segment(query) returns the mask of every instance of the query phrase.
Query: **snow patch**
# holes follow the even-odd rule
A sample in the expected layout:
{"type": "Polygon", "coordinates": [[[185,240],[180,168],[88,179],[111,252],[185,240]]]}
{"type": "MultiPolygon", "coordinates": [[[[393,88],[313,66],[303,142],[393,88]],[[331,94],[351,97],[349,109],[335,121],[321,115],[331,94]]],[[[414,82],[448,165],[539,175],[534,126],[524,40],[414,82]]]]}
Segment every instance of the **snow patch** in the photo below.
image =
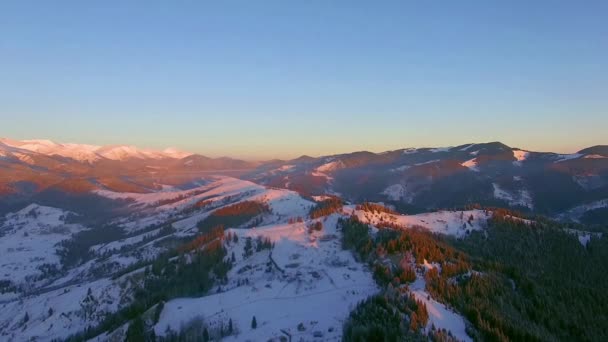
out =
{"type": "Polygon", "coordinates": [[[533,205],[532,198],[528,190],[523,189],[518,191],[514,193],[503,189],[496,183],[492,183],[494,190],[494,197],[505,201],[512,206],[520,206],[527,207],[533,210],[533,205]]]}
{"type": "Polygon", "coordinates": [[[478,164],[476,158],[474,158],[461,163],[461,165],[468,168],[472,171],[477,172],[479,172],[479,169],[478,164]]]}

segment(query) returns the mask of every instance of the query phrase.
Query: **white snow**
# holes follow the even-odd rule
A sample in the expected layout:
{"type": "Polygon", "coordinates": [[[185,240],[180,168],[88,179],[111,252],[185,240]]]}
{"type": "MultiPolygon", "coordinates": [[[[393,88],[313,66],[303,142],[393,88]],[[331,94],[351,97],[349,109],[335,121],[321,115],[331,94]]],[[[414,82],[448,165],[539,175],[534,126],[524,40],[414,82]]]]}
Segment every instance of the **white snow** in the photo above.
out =
{"type": "Polygon", "coordinates": [[[316,171],[320,173],[324,173],[334,171],[336,170],[344,167],[344,164],[340,161],[333,161],[324,164],[316,168],[316,171]]]}
{"type": "Polygon", "coordinates": [[[412,167],[410,166],[412,165],[403,165],[389,170],[392,172],[401,172],[406,170],[412,167]]]}
{"type": "Polygon", "coordinates": [[[434,159],[436,160],[432,160],[424,162],[414,164],[414,166],[419,166],[435,163],[441,161],[438,159],[434,159]]]}
{"type": "Polygon", "coordinates": [[[132,158],[143,159],[149,158],[154,159],[168,158],[177,159],[183,158],[192,154],[188,152],[184,152],[173,148],[168,148],[162,151],[158,151],[147,149],[142,149],[132,146],[101,146],[84,144],[66,143],[58,143],[48,140],[27,140],[19,141],[7,139],[1,139],[0,142],[7,146],[13,147],[24,151],[28,151],[38,153],[49,156],[59,156],[73,159],[82,162],[92,163],[104,158],[115,160],[124,160],[132,158]]]}
{"type": "Polygon", "coordinates": [[[476,158],[474,158],[461,163],[461,165],[468,168],[472,171],[477,172],[479,172],[478,164],[476,158]]]}
{"type": "Polygon", "coordinates": [[[381,222],[395,224],[404,228],[419,227],[425,228],[432,232],[459,237],[465,236],[467,232],[474,230],[483,230],[487,225],[487,220],[490,216],[491,212],[486,213],[482,210],[454,211],[442,211],[426,213],[414,215],[399,215],[384,213],[372,213],[361,210],[355,210],[355,206],[345,206],[344,210],[346,214],[354,214],[363,222],[378,226],[381,222]]]}
{"type": "Polygon", "coordinates": [[[429,321],[427,324],[427,330],[430,330],[433,325],[439,329],[444,329],[451,332],[454,337],[461,341],[472,341],[471,337],[468,336],[466,332],[466,326],[464,318],[454,311],[447,309],[445,305],[431,298],[425,288],[425,282],[423,276],[418,275],[416,281],[409,287],[417,300],[422,301],[426,306],[429,317],[429,321]]]}
{"type": "Polygon", "coordinates": [[[533,210],[533,203],[531,195],[528,190],[522,189],[515,192],[510,192],[502,188],[496,183],[492,183],[494,190],[494,197],[506,201],[509,205],[516,206],[520,206],[527,207],[533,210]]]}
{"type": "Polygon", "coordinates": [[[4,223],[0,227],[0,252],[2,256],[0,260],[0,279],[6,279],[26,288],[34,286],[37,279],[42,273],[39,267],[45,264],[54,265],[59,268],[60,259],[57,253],[57,243],[70,238],[74,234],[86,228],[76,224],[66,224],[65,220],[69,212],[60,209],[32,204],[17,212],[6,214],[4,223]]]}
{"type": "Polygon", "coordinates": [[[579,241],[583,247],[586,247],[587,245],[590,241],[592,237],[597,238],[602,238],[603,234],[600,232],[591,232],[565,228],[567,229],[564,229],[566,232],[571,234],[576,235],[579,241]]]}
{"type": "Polygon", "coordinates": [[[557,163],[573,159],[576,159],[581,157],[584,155],[577,153],[573,153],[575,154],[559,154],[555,155],[557,159],[553,162],[557,163]]]}
{"type": "Polygon", "coordinates": [[[530,154],[528,151],[518,150],[513,150],[513,155],[515,159],[517,160],[512,163],[517,166],[522,166],[523,161],[527,160],[530,154]]]}
{"type": "Polygon", "coordinates": [[[406,186],[402,184],[393,184],[384,189],[381,194],[386,195],[390,200],[399,201],[404,198],[408,197],[407,194],[406,186]]]}
{"type": "Polygon", "coordinates": [[[283,331],[290,333],[294,340],[313,340],[314,333],[321,330],[324,340],[340,340],[342,325],[353,307],[360,301],[376,293],[378,289],[369,270],[355,261],[350,252],[341,249],[340,232],[336,230],[337,214],[326,219],[323,231],[310,233],[304,223],[276,225],[247,230],[230,230],[239,236],[238,245],[230,244],[229,253],[235,252],[237,262],[228,275],[229,283],[219,292],[200,298],[185,298],[172,300],[166,303],[155,330],[157,335],[163,336],[168,326],[175,331],[192,319],[201,318],[211,326],[226,325],[230,318],[241,335],[226,337],[226,341],[263,341],[284,336],[283,331]],[[259,236],[270,238],[275,244],[272,253],[272,259],[282,272],[270,262],[270,252],[266,250],[256,253],[245,259],[242,252],[246,236],[254,239],[259,236]],[[254,315],[258,324],[257,330],[250,327],[254,315]],[[300,323],[305,327],[304,331],[297,330],[300,323]],[[237,282],[243,282],[240,287],[237,282]]]}
{"type": "Polygon", "coordinates": [[[102,279],[88,283],[83,286],[73,285],[34,296],[30,296],[2,304],[0,312],[0,321],[2,325],[0,339],[8,342],[31,341],[42,341],[62,340],[73,334],[80,332],[88,326],[94,326],[100,323],[107,313],[116,311],[123,300],[127,300],[133,290],[124,277],[113,281],[109,279],[102,279]],[[89,287],[94,300],[90,306],[85,300],[89,287]],[[24,323],[23,319],[26,313],[30,316],[28,321],[24,323]],[[53,309],[50,315],[49,309],[53,309]]]}
{"type": "Polygon", "coordinates": [[[403,150],[403,154],[413,154],[418,152],[418,149],[416,148],[407,148],[403,150]]]}
{"type": "Polygon", "coordinates": [[[471,148],[477,144],[470,144],[460,149],[460,151],[466,151],[470,149],[471,148]]]}
{"type": "Polygon", "coordinates": [[[601,159],[608,158],[607,156],[600,155],[596,154],[592,154],[590,155],[586,155],[585,154],[584,159],[601,159]]]}
{"type": "Polygon", "coordinates": [[[442,147],[438,148],[431,148],[429,151],[433,153],[443,152],[447,152],[451,150],[452,147],[442,147]]]}

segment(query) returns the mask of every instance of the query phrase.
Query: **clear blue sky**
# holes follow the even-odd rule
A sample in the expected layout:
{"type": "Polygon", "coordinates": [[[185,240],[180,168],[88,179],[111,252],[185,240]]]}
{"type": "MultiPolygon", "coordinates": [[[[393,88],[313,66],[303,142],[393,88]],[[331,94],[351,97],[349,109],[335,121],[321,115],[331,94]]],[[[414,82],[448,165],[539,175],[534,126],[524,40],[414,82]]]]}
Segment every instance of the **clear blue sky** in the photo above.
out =
{"type": "Polygon", "coordinates": [[[523,148],[569,152],[590,145],[608,143],[608,1],[160,1],[6,1],[0,1],[0,136],[15,138],[45,138],[65,142],[104,144],[129,144],[154,148],[172,146],[212,156],[227,155],[250,158],[292,157],[304,154],[316,155],[359,150],[381,151],[411,146],[440,146],[495,140],[523,148]]]}

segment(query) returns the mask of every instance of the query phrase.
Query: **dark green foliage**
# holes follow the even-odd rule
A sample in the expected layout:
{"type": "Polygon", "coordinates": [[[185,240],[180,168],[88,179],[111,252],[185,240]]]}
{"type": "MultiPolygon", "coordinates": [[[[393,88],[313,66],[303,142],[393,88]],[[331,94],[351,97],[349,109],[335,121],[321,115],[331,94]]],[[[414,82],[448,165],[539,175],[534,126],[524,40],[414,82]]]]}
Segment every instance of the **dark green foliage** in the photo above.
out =
{"type": "Polygon", "coordinates": [[[270,208],[267,204],[255,201],[244,201],[232,205],[221,208],[215,211],[202,221],[198,222],[197,226],[200,232],[205,233],[215,227],[221,226],[226,227],[238,227],[250,221],[256,217],[264,213],[270,212],[270,208]]]}
{"type": "Polygon", "coordinates": [[[135,292],[134,300],[131,304],[117,312],[109,315],[99,326],[89,329],[82,334],[73,336],[67,340],[74,341],[85,341],[101,333],[114,330],[126,322],[141,318],[142,314],[155,305],[160,304],[156,309],[155,319],[157,319],[164,301],[178,297],[184,297],[201,296],[208,292],[214,284],[214,279],[224,279],[231,266],[230,261],[225,261],[226,251],[222,244],[222,239],[217,237],[210,241],[209,237],[200,237],[196,239],[208,241],[203,248],[193,250],[183,247],[177,249],[187,252],[190,257],[186,258],[186,254],[178,254],[174,251],[166,253],[158,257],[149,267],[149,271],[144,272],[144,285],[135,292]]]}
{"type": "Polygon", "coordinates": [[[246,258],[252,255],[253,251],[252,237],[247,237],[245,241],[244,251],[244,255],[242,255],[246,258]]]}
{"type": "Polygon", "coordinates": [[[565,232],[556,223],[526,224],[519,220],[496,214],[489,224],[487,233],[474,233],[466,239],[453,242],[455,246],[471,255],[474,267],[482,271],[482,275],[463,278],[457,283],[450,283],[443,274],[429,273],[427,288],[433,295],[455,306],[479,329],[485,339],[505,340],[608,340],[608,335],[605,328],[608,324],[608,317],[605,313],[608,302],[608,295],[605,290],[608,280],[608,242],[606,238],[592,239],[585,249],[573,235],[565,232]]]}
{"type": "Polygon", "coordinates": [[[141,317],[137,317],[131,322],[127,331],[125,341],[128,342],[141,342],[145,340],[145,330],[144,323],[141,317]]]}
{"type": "Polygon", "coordinates": [[[208,342],[209,340],[209,333],[207,328],[205,327],[203,331],[202,338],[203,336],[203,342],[208,342]]]}
{"type": "Polygon", "coordinates": [[[61,242],[57,253],[60,257],[64,267],[69,267],[77,265],[91,258],[93,255],[89,248],[95,245],[119,240],[124,237],[122,229],[115,226],[110,225],[106,226],[98,227],[76,233],[72,238],[61,242]]]}
{"type": "Polygon", "coordinates": [[[260,236],[259,235],[256,239],[256,252],[259,252],[265,249],[271,249],[273,245],[270,239],[268,238],[263,238],[260,236]]]}
{"type": "Polygon", "coordinates": [[[357,306],[350,314],[348,319],[343,326],[343,341],[381,341],[424,340],[421,330],[426,324],[428,320],[426,309],[422,304],[411,297],[407,296],[397,296],[375,295],[360,303],[357,306]],[[409,323],[406,322],[408,316],[409,318],[409,323]]]}
{"type": "Polygon", "coordinates": [[[353,250],[359,258],[365,260],[372,251],[374,247],[374,243],[369,235],[369,226],[361,222],[354,216],[347,219],[340,218],[338,221],[338,226],[342,231],[342,244],[343,248],[353,250]]]}

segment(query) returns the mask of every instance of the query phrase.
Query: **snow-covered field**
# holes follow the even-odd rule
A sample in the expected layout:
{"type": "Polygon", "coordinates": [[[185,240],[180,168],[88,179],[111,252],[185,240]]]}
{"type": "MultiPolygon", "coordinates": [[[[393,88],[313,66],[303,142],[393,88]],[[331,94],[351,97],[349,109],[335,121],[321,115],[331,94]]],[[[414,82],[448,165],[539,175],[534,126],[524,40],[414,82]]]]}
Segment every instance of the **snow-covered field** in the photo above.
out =
{"type": "Polygon", "coordinates": [[[423,227],[432,232],[459,237],[465,236],[469,232],[473,230],[483,230],[487,225],[487,221],[492,213],[481,210],[455,211],[442,211],[426,213],[414,215],[400,215],[384,213],[373,213],[361,210],[355,210],[355,206],[345,206],[344,211],[347,215],[354,214],[363,222],[373,225],[377,225],[381,223],[386,223],[395,224],[406,228],[415,227],[423,227]]]}

